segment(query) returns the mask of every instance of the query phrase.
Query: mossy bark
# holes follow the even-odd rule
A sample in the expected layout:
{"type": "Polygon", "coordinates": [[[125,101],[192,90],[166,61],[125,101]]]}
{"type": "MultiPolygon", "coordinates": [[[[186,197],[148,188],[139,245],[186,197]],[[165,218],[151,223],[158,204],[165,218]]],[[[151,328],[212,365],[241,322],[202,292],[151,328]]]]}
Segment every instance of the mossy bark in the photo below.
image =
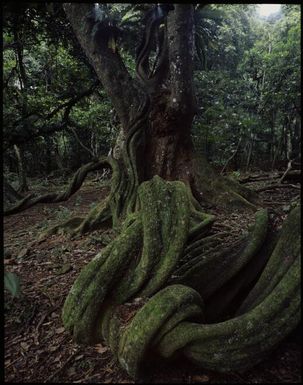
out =
{"type": "Polygon", "coordinates": [[[264,244],[268,228],[268,214],[266,210],[257,210],[255,226],[239,243],[235,249],[215,254],[206,254],[201,251],[199,234],[206,236],[215,218],[204,213],[187,185],[179,181],[166,181],[156,176],[138,187],[134,212],[126,215],[120,234],[85,267],[74,284],[66,300],[63,311],[64,326],[71,331],[78,343],[94,344],[104,339],[130,376],[139,377],[141,365],[151,351],[165,357],[172,357],[177,351],[206,368],[217,370],[244,369],[258,362],[298,324],[300,299],[299,284],[300,277],[299,218],[299,208],[294,209],[285,223],[278,241],[263,262],[248,278],[257,280],[254,285],[225,321],[221,322],[220,313],[212,313],[212,323],[208,323],[210,298],[228,282],[237,281],[241,273],[256,256],[264,244]],[[294,228],[293,239],[288,236],[294,228]],[[191,265],[191,257],[196,262],[191,265]]]}

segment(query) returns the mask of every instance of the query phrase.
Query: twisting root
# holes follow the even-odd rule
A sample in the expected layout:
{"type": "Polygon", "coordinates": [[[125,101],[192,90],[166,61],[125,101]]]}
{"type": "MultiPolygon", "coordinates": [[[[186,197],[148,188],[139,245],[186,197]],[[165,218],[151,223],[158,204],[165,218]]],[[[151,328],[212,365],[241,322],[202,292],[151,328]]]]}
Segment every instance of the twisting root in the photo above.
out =
{"type": "Polygon", "coordinates": [[[283,226],[280,236],[265,250],[262,246],[267,242],[268,210],[257,211],[255,225],[248,235],[240,239],[236,248],[212,253],[210,248],[204,251],[202,239],[198,237],[197,228],[205,234],[205,245],[213,245],[214,238],[206,236],[215,218],[203,213],[191,196],[189,187],[180,181],[168,182],[155,175],[152,180],[142,183],[137,190],[137,210],[127,215],[119,235],[84,268],[70,291],[63,308],[63,321],[66,328],[72,332],[76,341],[80,343],[93,344],[103,339],[109,345],[121,364],[132,377],[139,377],[143,361],[151,358],[147,355],[151,351],[163,357],[170,357],[178,353],[203,366],[215,370],[244,369],[258,362],[298,324],[300,316],[300,210],[297,206],[291,213],[283,226]],[[198,258],[192,266],[190,257],[191,253],[196,253],[193,258],[198,258]],[[226,303],[220,302],[222,290],[225,295],[226,303]]]}
{"type": "Polygon", "coordinates": [[[105,158],[104,157],[89,163],[83,166],[77,170],[72,179],[69,186],[65,192],[59,193],[49,193],[35,198],[32,194],[26,197],[18,202],[12,207],[8,209],[4,212],[4,216],[15,214],[25,210],[39,203],[55,203],[62,202],[67,200],[77,191],[78,191],[86,177],[89,172],[94,171],[105,168],[112,167],[114,160],[105,158]]]}
{"type": "Polygon", "coordinates": [[[79,217],[74,217],[61,224],[55,226],[42,234],[42,238],[60,232],[65,232],[71,235],[78,235],[98,228],[104,224],[110,222],[114,228],[119,228],[121,221],[125,219],[126,215],[131,213],[136,209],[137,194],[137,190],[139,183],[137,164],[137,151],[144,138],[145,131],[150,103],[148,95],[144,93],[136,115],[133,120],[131,120],[127,129],[127,134],[123,151],[123,159],[119,162],[113,158],[109,157],[107,158],[103,157],[95,161],[89,163],[83,166],[75,173],[69,186],[65,192],[61,193],[51,193],[36,197],[29,195],[4,212],[4,215],[11,215],[27,209],[39,203],[56,203],[68,200],[81,186],[85,178],[89,172],[101,169],[109,166],[112,170],[111,189],[110,195],[98,205],[91,210],[85,218],[79,217]]]}

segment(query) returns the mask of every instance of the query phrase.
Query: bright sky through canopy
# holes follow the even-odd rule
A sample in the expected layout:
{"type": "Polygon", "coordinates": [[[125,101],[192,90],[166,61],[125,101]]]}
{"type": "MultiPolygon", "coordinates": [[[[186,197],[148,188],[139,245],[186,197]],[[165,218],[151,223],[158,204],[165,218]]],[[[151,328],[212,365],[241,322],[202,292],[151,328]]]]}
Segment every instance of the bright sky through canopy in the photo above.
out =
{"type": "Polygon", "coordinates": [[[259,4],[258,7],[258,12],[260,16],[265,17],[266,17],[274,13],[280,12],[281,4],[259,4]]]}

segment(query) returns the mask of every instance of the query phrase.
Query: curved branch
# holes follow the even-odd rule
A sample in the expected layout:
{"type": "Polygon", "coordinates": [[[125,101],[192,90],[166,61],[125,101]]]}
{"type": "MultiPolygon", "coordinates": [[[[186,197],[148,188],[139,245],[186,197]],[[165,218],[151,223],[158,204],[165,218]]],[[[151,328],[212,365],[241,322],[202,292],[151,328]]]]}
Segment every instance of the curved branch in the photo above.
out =
{"type": "Polygon", "coordinates": [[[81,186],[84,180],[89,172],[97,170],[101,168],[108,167],[111,165],[111,161],[106,158],[100,158],[99,160],[89,163],[83,166],[76,171],[68,188],[65,192],[59,193],[49,193],[38,197],[34,197],[32,193],[20,201],[15,205],[7,210],[4,211],[4,216],[15,214],[25,210],[39,203],[56,203],[68,200],[81,186]]]}
{"type": "Polygon", "coordinates": [[[136,61],[136,73],[139,79],[151,93],[158,89],[168,73],[168,55],[167,32],[167,27],[165,22],[164,30],[161,32],[160,26],[164,19],[166,22],[166,16],[159,18],[155,18],[151,16],[150,19],[147,19],[142,41],[138,49],[136,61]],[[158,50],[152,69],[150,67],[149,61],[151,52],[153,49],[154,42],[158,50]]]}
{"type": "MultiPolygon", "coordinates": [[[[82,148],[86,150],[92,157],[93,158],[95,157],[94,153],[86,146],[84,144],[80,139],[76,131],[73,127],[70,127],[70,129],[74,135],[76,139],[82,148]]],[[[70,123],[75,126],[79,126],[75,124],[77,123],[75,122],[70,119],[69,118],[70,123]]]]}
{"type": "Polygon", "coordinates": [[[99,79],[93,83],[91,87],[87,89],[63,103],[58,106],[52,111],[44,117],[38,113],[34,112],[27,114],[26,119],[27,123],[24,127],[24,118],[17,120],[13,125],[17,130],[6,135],[5,141],[5,145],[4,150],[5,150],[13,145],[18,144],[19,145],[31,140],[38,136],[42,136],[53,133],[57,131],[63,130],[67,126],[69,118],[69,114],[73,106],[83,98],[88,96],[92,94],[98,86],[100,84],[99,79]],[[32,127],[36,120],[40,117],[44,120],[50,119],[63,108],[67,108],[64,112],[62,121],[58,123],[50,125],[46,127],[44,125],[41,127],[32,127]],[[20,123],[22,126],[22,130],[17,129],[20,123]]]}
{"type": "Polygon", "coordinates": [[[110,97],[124,129],[127,129],[128,125],[138,106],[140,98],[137,87],[127,70],[118,52],[114,52],[107,46],[102,44],[96,48],[96,43],[91,35],[91,21],[89,17],[92,11],[93,4],[80,3],[64,3],[63,7],[79,42],[90,61],[98,77],[102,83],[107,93],[110,97]]]}

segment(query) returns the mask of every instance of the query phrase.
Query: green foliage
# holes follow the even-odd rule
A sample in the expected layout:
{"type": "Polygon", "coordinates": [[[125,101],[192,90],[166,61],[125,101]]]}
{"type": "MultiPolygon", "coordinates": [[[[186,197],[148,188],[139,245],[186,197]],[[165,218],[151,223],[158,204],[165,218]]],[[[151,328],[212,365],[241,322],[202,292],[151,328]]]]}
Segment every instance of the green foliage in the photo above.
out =
{"type": "Polygon", "coordinates": [[[4,274],[4,285],[5,289],[9,291],[13,297],[19,297],[21,293],[20,285],[20,281],[18,276],[14,273],[5,271],[4,274]]]}
{"type": "Polygon", "coordinates": [[[237,178],[238,180],[241,174],[239,171],[234,171],[228,176],[230,177],[237,180],[237,178]]]}
{"type": "Polygon", "coordinates": [[[290,130],[292,146],[298,149],[299,137],[295,132],[300,120],[300,17],[300,9],[297,5],[282,6],[283,14],[280,18],[260,20],[255,13],[255,5],[225,5],[212,5],[210,9],[219,10],[223,16],[219,23],[213,24],[211,38],[213,45],[206,45],[204,63],[204,71],[195,71],[195,81],[198,103],[198,114],[196,115],[192,132],[194,143],[198,151],[205,153],[208,159],[222,166],[237,148],[241,139],[234,167],[249,164],[251,156],[257,161],[284,157],[282,142],[285,142],[286,130],[290,130]],[[253,155],[247,155],[252,149],[253,155]]]}
{"type": "MultiPolygon", "coordinates": [[[[100,86],[89,95],[78,100],[68,111],[71,122],[69,127],[65,127],[64,132],[60,127],[65,117],[67,104],[76,96],[91,88],[96,77],[84,54],[80,49],[75,37],[71,32],[63,11],[59,6],[46,7],[28,3],[23,8],[6,7],[4,17],[6,21],[3,36],[5,48],[3,56],[4,81],[5,85],[3,95],[4,99],[3,108],[5,147],[10,140],[22,139],[23,135],[35,136],[30,146],[25,146],[24,150],[27,166],[27,173],[32,177],[64,166],[72,170],[89,161],[92,155],[98,156],[107,154],[114,142],[118,127],[118,122],[109,99],[100,86]],[[75,121],[74,129],[83,145],[87,147],[90,151],[85,150],[73,133],[70,128],[75,121]],[[60,132],[52,131],[52,126],[58,126],[60,132]],[[51,15],[54,11],[56,15],[56,24],[51,15]],[[50,133],[42,134],[50,126],[50,133]],[[16,25],[16,19],[20,18],[20,23],[16,25]],[[41,155],[41,159],[37,159],[37,154],[41,155]],[[42,135],[37,137],[40,130],[42,135]]],[[[14,152],[8,148],[4,161],[11,165],[14,152]]],[[[114,7],[113,13],[120,11],[114,7]]],[[[134,66],[129,59],[129,67],[134,66]]],[[[126,50],[124,56],[130,55],[126,50]]]]}
{"type": "MultiPolygon", "coordinates": [[[[249,147],[253,144],[254,159],[285,159],[286,130],[290,132],[292,145],[298,153],[299,133],[293,133],[300,124],[300,39],[301,33],[300,6],[292,4],[282,6],[281,18],[262,20],[256,16],[256,5],[236,4],[197,4],[194,15],[196,52],[195,63],[195,87],[197,95],[198,112],[195,118],[192,134],[196,148],[218,165],[223,165],[237,147],[241,139],[237,166],[246,164],[249,147]]],[[[59,4],[46,5],[26,2],[21,8],[7,5],[4,9],[3,51],[3,77],[4,81],[3,104],[4,144],[13,136],[19,138],[28,133],[36,133],[48,126],[60,126],[67,109],[62,107],[77,95],[91,87],[96,76],[75,38],[59,4]],[[21,50],[22,63],[19,63],[16,39],[21,50]],[[25,80],[22,74],[22,64],[25,74],[25,80]]],[[[108,97],[100,85],[89,95],[80,99],[69,110],[70,126],[60,131],[35,137],[30,146],[23,147],[28,173],[33,176],[42,172],[65,168],[73,170],[91,159],[92,154],[98,156],[107,154],[115,142],[119,128],[119,122],[108,97]],[[89,151],[85,150],[76,137],[74,131],[82,143],[89,151]],[[37,153],[42,156],[37,162],[37,153]]],[[[145,25],[143,16],[154,5],[146,4],[103,3],[107,13],[116,20],[123,33],[118,49],[122,59],[131,75],[135,76],[135,64],[136,48],[145,25]]],[[[3,157],[7,169],[16,172],[17,168],[14,152],[9,148],[3,157]]]]}

